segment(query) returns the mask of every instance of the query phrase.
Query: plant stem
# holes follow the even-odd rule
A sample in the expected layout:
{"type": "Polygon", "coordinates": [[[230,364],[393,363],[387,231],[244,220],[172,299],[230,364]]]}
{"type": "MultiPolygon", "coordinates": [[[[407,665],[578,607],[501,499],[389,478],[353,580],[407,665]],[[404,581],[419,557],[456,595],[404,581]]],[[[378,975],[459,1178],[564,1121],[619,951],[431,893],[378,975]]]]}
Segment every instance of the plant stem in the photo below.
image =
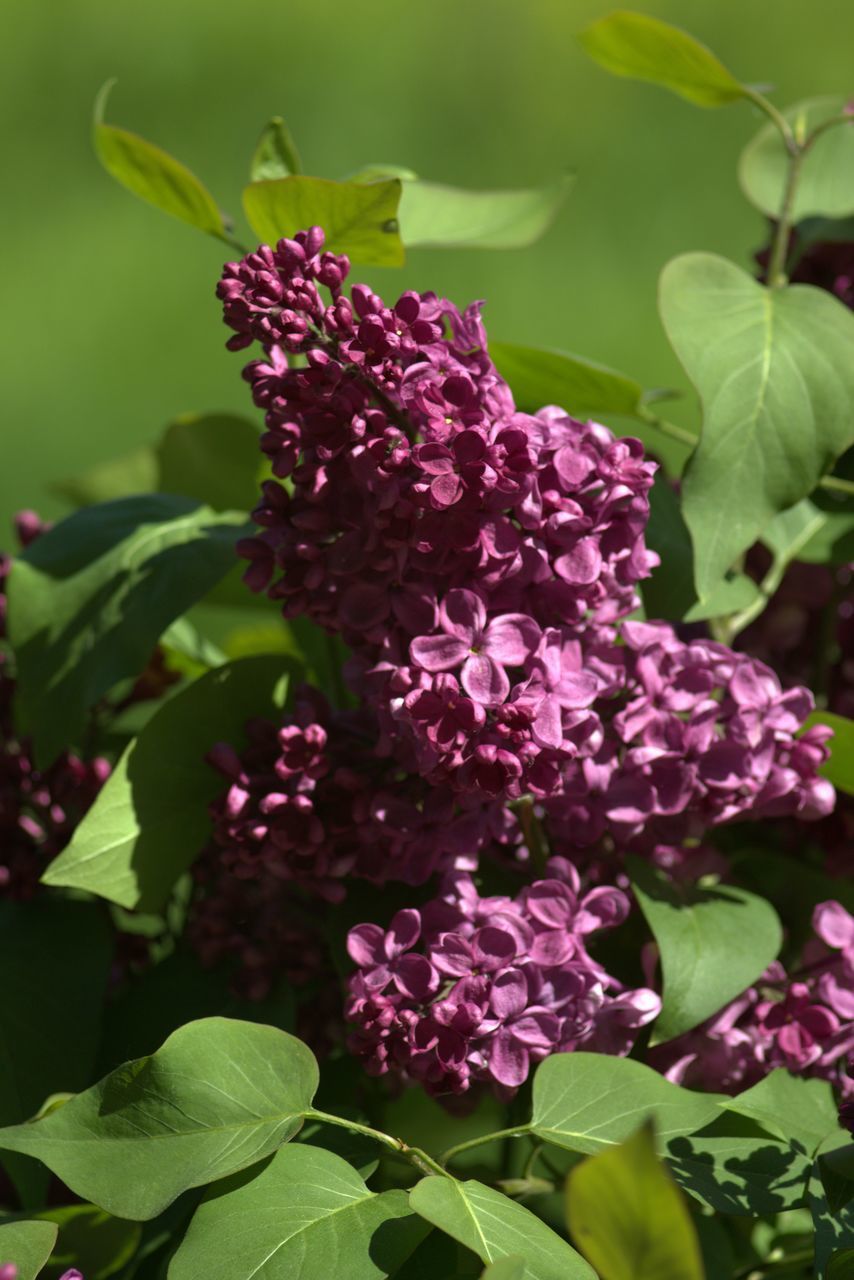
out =
{"type": "Polygon", "coordinates": [[[238,239],[227,232],[216,233],[216,238],[237,251],[241,257],[247,256],[251,251],[241,243],[238,239]]]}
{"type": "Polygon", "coordinates": [[[650,413],[645,413],[642,418],[645,423],[664,434],[689,446],[694,447],[698,444],[699,438],[689,430],[668,421],[650,413]]]}
{"type": "Polygon", "coordinates": [[[312,1109],[304,1113],[304,1118],[334,1125],[368,1137],[383,1145],[393,1153],[401,1156],[422,1173],[447,1177],[452,1177],[443,1166],[420,1148],[410,1146],[399,1139],[380,1131],[342,1117],[312,1109]]]}
{"type": "Polygon", "coordinates": [[[795,141],[795,150],[790,150],[789,167],[781,206],[777,220],[766,277],[767,286],[772,290],[787,283],[784,269],[788,253],[788,247],[794,208],[794,202],[803,161],[808,145],[799,146],[795,141]]]}
{"type": "Polygon", "coordinates": [[[854,482],[832,475],[825,475],[819,482],[819,487],[832,492],[836,492],[847,495],[854,496],[854,482]]]}
{"type": "Polygon", "coordinates": [[[791,155],[798,144],[790,124],[774,104],[762,94],[757,91],[746,88],[745,92],[750,101],[768,116],[778,129],[787,150],[791,155]]]}
{"type": "Polygon", "coordinates": [[[533,799],[529,796],[525,796],[514,805],[517,814],[526,844],[530,852],[532,866],[539,875],[545,875],[549,851],[548,844],[539,819],[536,813],[533,799]]]}
{"type": "Polygon", "coordinates": [[[462,1153],[499,1140],[524,1136],[530,1132],[530,1124],[524,1124],[516,1127],[490,1133],[457,1145],[451,1148],[442,1155],[440,1159],[441,1165],[445,1165],[462,1153]]]}

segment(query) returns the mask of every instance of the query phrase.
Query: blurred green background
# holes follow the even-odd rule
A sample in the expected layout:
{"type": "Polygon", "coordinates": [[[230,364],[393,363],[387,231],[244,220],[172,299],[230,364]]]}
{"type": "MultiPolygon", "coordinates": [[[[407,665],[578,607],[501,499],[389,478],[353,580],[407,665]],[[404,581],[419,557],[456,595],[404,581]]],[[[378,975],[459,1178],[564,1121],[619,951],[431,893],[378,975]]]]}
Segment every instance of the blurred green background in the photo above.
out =
{"type": "MultiPolygon", "coordinates": [[[[4,0],[0,57],[3,96],[2,311],[4,450],[0,482],[0,528],[21,505],[53,514],[62,509],[45,485],[152,438],[177,412],[248,407],[238,356],[228,354],[213,289],[224,255],[222,247],[135,200],[99,169],[90,148],[91,101],[106,78],[118,77],[107,118],[170,149],[207,183],[223,208],[239,216],[239,195],[258,130],[271,114],[283,114],[299,142],[307,172],[336,177],[372,160],[405,164],[425,177],[471,186],[538,184],[569,168],[577,179],[556,224],[538,245],[522,252],[413,250],[403,272],[358,272],[383,292],[432,288],[457,300],[486,298],[489,332],[506,340],[563,347],[620,368],[651,386],[685,386],[655,316],[657,272],[670,256],[688,249],[718,250],[745,265],[764,229],[737,189],[733,170],[740,148],[761,123],[748,105],[704,112],[651,86],[614,79],[588,61],[574,38],[581,26],[616,7],[607,0],[311,0],[241,0],[233,5],[201,0],[4,0]]],[[[647,0],[636,7],[681,25],[710,45],[738,77],[774,87],[777,104],[823,93],[854,91],[854,2],[846,0],[647,0]]],[[[694,410],[689,398],[668,415],[686,421],[694,410]]]]}

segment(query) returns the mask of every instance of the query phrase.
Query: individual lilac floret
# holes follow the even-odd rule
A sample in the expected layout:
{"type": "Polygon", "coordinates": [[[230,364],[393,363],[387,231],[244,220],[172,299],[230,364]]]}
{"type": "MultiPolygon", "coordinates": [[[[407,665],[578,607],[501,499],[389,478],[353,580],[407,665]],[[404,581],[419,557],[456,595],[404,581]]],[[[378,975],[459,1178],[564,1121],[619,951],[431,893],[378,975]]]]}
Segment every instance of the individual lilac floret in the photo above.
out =
{"type": "Polygon", "coordinates": [[[628,898],[619,890],[602,886],[583,894],[575,867],[562,859],[550,860],[549,877],[524,889],[515,897],[481,898],[470,876],[462,872],[446,879],[439,897],[420,910],[399,911],[387,931],[371,923],[350,930],[347,949],[358,970],[350,980],[346,1014],[355,1027],[348,1043],[373,1075],[392,1073],[421,1084],[432,1094],[463,1094],[477,1084],[489,1084],[500,1097],[509,1098],[527,1078],[533,1066],[550,1054],[582,1047],[620,1054],[628,1053],[640,1028],[656,1017],[661,1003],[652,990],[624,990],[587,952],[590,936],[620,924],[629,910],[628,898]]]}
{"type": "Polygon", "coordinates": [[[827,1079],[854,1100],[854,1082],[845,1070],[847,1058],[854,1052],[854,995],[851,940],[854,935],[854,920],[837,901],[818,905],[812,920],[817,937],[804,948],[802,969],[788,976],[780,963],[774,962],[758,983],[697,1029],[649,1052],[649,1062],[673,1081],[697,1088],[735,1093],[756,1083],[777,1066],[796,1074],[827,1079]]]}

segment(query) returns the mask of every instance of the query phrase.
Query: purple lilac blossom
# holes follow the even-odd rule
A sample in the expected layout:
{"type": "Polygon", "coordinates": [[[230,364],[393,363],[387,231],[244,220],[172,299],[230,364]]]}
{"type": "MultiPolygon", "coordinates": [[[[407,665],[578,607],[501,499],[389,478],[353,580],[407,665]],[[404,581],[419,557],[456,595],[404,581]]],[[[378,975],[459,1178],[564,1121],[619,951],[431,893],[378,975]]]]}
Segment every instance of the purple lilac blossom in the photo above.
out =
{"type": "Polygon", "coordinates": [[[418,886],[439,870],[475,868],[478,850],[489,840],[499,838],[510,820],[499,805],[462,806],[448,788],[432,787],[416,776],[406,776],[392,759],[370,754],[376,730],[368,713],[332,713],[321,695],[305,686],[300,693],[293,715],[280,724],[255,718],[246,725],[248,745],[239,754],[230,744],[218,743],[209,754],[209,762],[230,782],[227,790],[211,805],[214,844],[222,867],[238,879],[253,879],[262,874],[283,882],[290,881],[330,901],[341,901],[347,876],[383,883],[391,879],[418,886]]]}
{"type": "Polygon", "coordinates": [[[669,1079],[689,1087],[736,1093],[751,1086],[778,1066],[797,1074],[828,1080],[841,1090],[845,1099],[854,1100],[854,1082],[845,1070],[848,1057],[854,1052],[854,918],[835,900],[818,904],[813,913],[814,938],[804,948],[802,969],[788,976],[781,963],[775,961],[757,983],[697,1029],[648,1052],[648,1061],[669,1079]]]}
{"type": "Polygon", "coordinates": [[[547,864],[548,879],[537,881],[516,895],[481,898],[471,877],[463,872],[445,877],[438,896],[420,910],[399,910],[387,930],[375,924],[361,924],[348,933],[348,951],[358,970],[350,979],[346,1014],[355,1027],[347,1044],[374,1076],[389,1073],[421,1083],[430,1094],[463,1094],[477,1084],[489,1084],[500,1097],[509,1098],[527,1078],[533,1066],[551,1053],[584,1048],[623,1055],[629,1051],[640,1028],[657,1017],[661,1001],[650,989],[626,990],[590,956],[587,947],[592,935],[620,924],[629,911],[629,900],[620,890],[603,885],[584,893],[573,864],[557,857],[547,864]]]}

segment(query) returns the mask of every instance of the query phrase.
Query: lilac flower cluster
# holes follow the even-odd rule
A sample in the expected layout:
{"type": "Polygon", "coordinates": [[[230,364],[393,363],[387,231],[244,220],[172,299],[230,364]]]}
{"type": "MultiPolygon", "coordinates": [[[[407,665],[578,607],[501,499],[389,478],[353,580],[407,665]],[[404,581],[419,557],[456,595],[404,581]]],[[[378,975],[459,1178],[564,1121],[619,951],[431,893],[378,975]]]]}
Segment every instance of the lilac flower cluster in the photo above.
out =
{"type": "MultiPolygon", "coordinates": [[[[15,684],[9,657],[0,650],[0,897],[23,900],[33,897],[46,865],[65,847],[75,828],[92,803],[110,772],[110,764],[101,757],[86,762],[73,752],[65,751],[48,767],[40,770],[36,765],[29,742],[16,734],[12,712],[15,684]]],[[[16,517],[15,526],[19,542],[25,547],[47,528],[34,512],[24,511],[16,517]]],[[[5,585],[12,561],[9,555],[0,555],[0,640],[5,636],[5,585]]]]}
{"type": "Polygon", "coordinates": [[[209,754],[209,762],[230,781],[228,789],[212,804],[213,837],[222,867],[239,880],[254,880],[261,874],[281,882],[292,881],[330,901],[341,901],[345,877],[367,879],[379,884],[393,880],[415,885],[424,883],[433,873],[453,867],[474,869],[479,848],[497,836],[506,816],[500,805],[461,808],[447,788],[431,787],[416,775],[405,775],[394,761],[370,754],[376,731],[366,713],[332,713],[319,693],[304,687],[292,716],[279,725],[258,718],[247,723],[248,746],[239,754],[228,744],[218,743],[209,754]]]}
{"type": "Polygon", "coordinates": [[[350,981],[346,1013],[356,1027],[348,1043],[372,1075],[391,1073],[422,1084],[428,1092],[462,1094],[478,1083],[489,1083],[501,1097],[509,1097],[526,1080],[533,1066],[551,1053],[583,1047],[600,1052],[627,1054],[640,1028],[656,1018],[661,1000],[650,989],[627,990],[590,957],[587,947],[591,934],[620,925],[629,911],[629,900],[620,890],[602,885],[583,894],[575,867],[563,859],[550,859],[547,878],[527,886],[515,897],[480,897],[472,878],[464,872],[446,878],[437,897],[420,910],[399,910],[386,931],[377,924],[361,924],[349,932],[348,951],[358,969],[350,981]]]}
{"type": "Polygon", "coordinates": [[[854,919],[839,902],[830,900],[817,905],[813,914],[814,937],[804,949],[801,970],[788,976],[781,964],[775,961],[758,982],[706,1023],[676,1040],[649,1051],[648,1061],[674,1082],[733,1093],[748,1088],[778,1066],[797,1074],[828,1079],[850,1100],[854,1100],[854,1082],[845,1070],[848,1057],[854,1053],[854,919]]]}
{"type": "Polygon", "coordinates": [[[345,673],[362,709],[333,717],[310,703],[281,725],[253,723],[241,754],[221,743],[210,758],[230,784],[213,808],[215,838],[195,930],[201,946],[222,955],[234,906],[256,890],[278,902],[278,886],[337,902],[349,877],[420,884],[442,876],[439,899],[398,913],[389,931],[365,923],[350,934],[352,1046],[375,1074],[392,1071],[438,1092],[464,1092],[477,1082],[512,1092],[543,1056],[578,1044],[623,1053],[659,1007],[652,991],[626,991],[587,955],[585,935],[623,920],[628,902],[601,864],[603,851],[628,847],[686,873],[685,842],[697,848],[707,829],[736,820],[774,816],[822,817],[833,807],[833,788],[819,777],[829,731],[801,729],[814,703],[806,688],[783,689],[769,666],[708,640],[682,640],[669,625],[625,620],[638,603],[637,584],[658,562],[644,542],[654,468],[637,440],[618,440],[600,424],[577,422],[555,406],[523,414],[490,359],[478,303],[463,312],[433,294],[407,292],[391,307],[364,285],[343,292],[349,261],[323,250],[323,232],[314,228],[227,265],[218,289],[235,351],[259,341],[264,353],[243,371],[267,425],[261,444],[273,470],[254,515],[260,532],[240,545],[249,586],[344,639],[353,651],[345,673]],[[543,822],[553,850],[589,865],[585,895],[571,861],[553,860],[550,876],[508,898],[480,898],[472,877],[484,857],[509,852],[521,867],[534,863],[532,833],[519,816],[543,822]]]}
{"type": "Polygon", "coordinates": [[[246,581],[281,601],[286,615],[305,614],[351,644],[350,684],[378,717],[381,749],[408,770],[465,800],[557,799],[570,818],[577,801],[596,840],[605,821],[626,830],[658,817],[693,830],[776,804],[781,812],[811,816],[828,808],[831,792],[813,776],[823,752],[816,733],[800,748],[791,739],[811,705],[799,690],[765,733],[755,726],[777,697],[763,668],[753,679],[753,692],[718,701],[733,677],[726,650],[688,646],[661,630],[655,652],[623,658],[631,631],[614,625],[637,604],[635,585],[657,562],[643,542],[653,470],[637,440],[616,440],[605,427],[577,422],[555,407],[521,414],[489,357],[477,304],[462,313],[436,295],[405,293],[391,309],[363,285],[343,294],[347,259],[322,252],[323,232],[316,228],[226,266],[219,290],[236,349],[260,340],[266,355],[244,371],[268,423],[262,446],[287,486],[269,480],[255,517],[262,531],[240,547],[250,563],[246,581]],[[681,707],[654,685],[653,664],[660,657],[668,668],[659,685],[684,670],[681,707]],[[305,366],[289,366],[293,353],[305,357],[305,366]]]}
{"type": "Polygon", "coordinates": [[[828,729],[817,725],[795,737],[815,704],[809,691],[799,686],[784,691],[773,671],[763,663],[710,640],[681,641],[668,623],[625,622],[620,629],[621,643],[601,641],[588,649],[587,661],[602,690],[597,707],[603,722],[596,749],[566,776],[564,795],[545,798],[551,832],[562,848],[589,845],[608,835],[616,844],[644,851],[700,839],[706,829],[731,821],[792,815],[813,820],[833,809],[834,789],[816,772],[827,756],[828,729]]]}

